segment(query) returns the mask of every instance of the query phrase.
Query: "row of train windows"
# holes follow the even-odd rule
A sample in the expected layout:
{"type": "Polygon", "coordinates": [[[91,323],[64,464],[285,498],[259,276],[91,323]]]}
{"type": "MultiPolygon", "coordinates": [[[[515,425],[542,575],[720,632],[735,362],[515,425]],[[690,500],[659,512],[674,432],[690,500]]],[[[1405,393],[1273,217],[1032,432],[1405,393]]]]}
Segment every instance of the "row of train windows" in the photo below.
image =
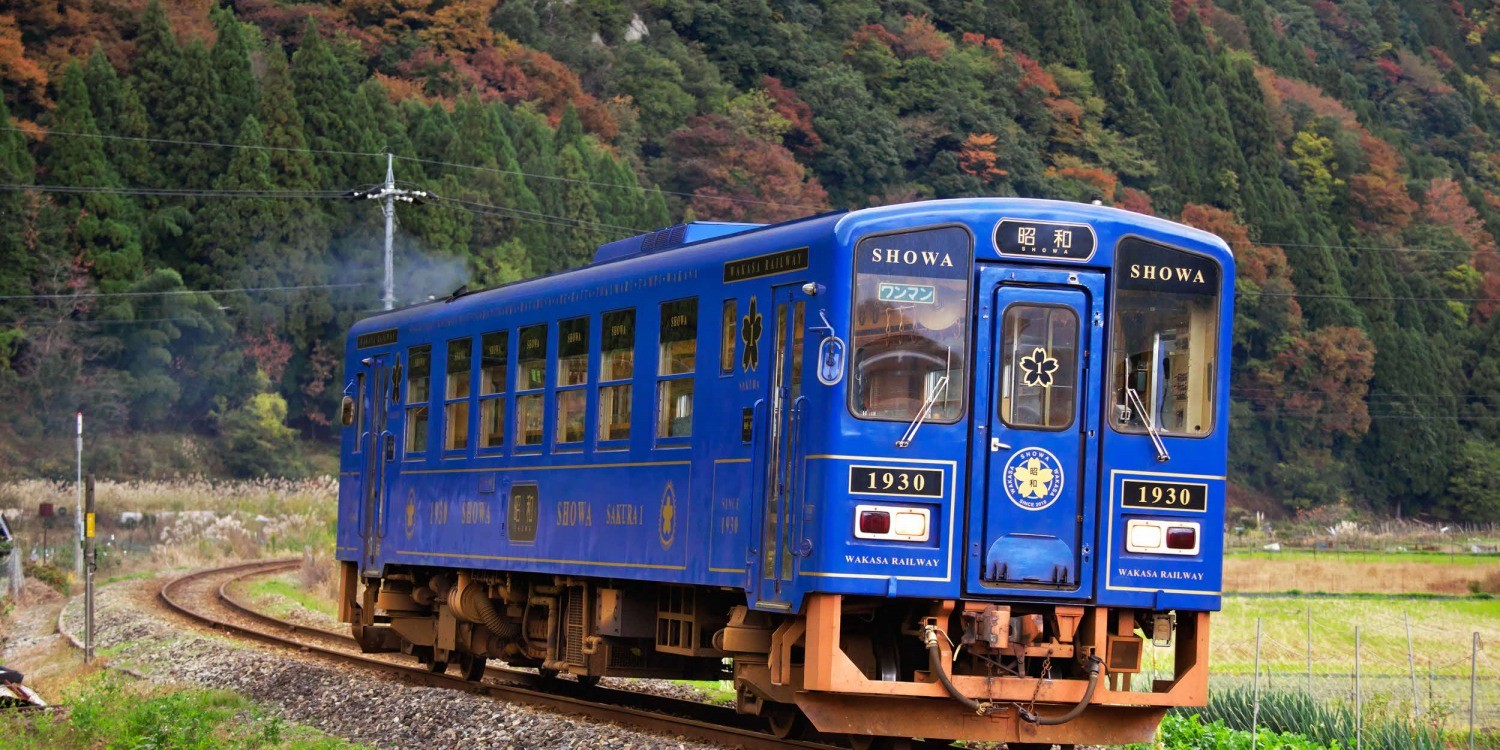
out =
{"type": "MultiPolygon", "coordinates": [[[[483,334],[479,340],[478,390],[472,388],[474,347],[472,336],[446,342],[446,374],[441,404],[444,413],[442,447],[445,452],[467,451],[470,440],[470,412],[477,397],[479,449],[503,449],[509,437],[518,448],[539,450],[544,443],[545,388],[554,386],[554,445],[581,448],[586,432],[586,414],[590,384],[598,385],[596,440],[608,447],[623,448],[630,435],[634,390],[636,310],[629,309],[603,313],[599,355],[594,370],[590,365],[590,316],[567,319],[557,323],[556,356],[549,383],[548,323],[519,328],[516,367],[511,367],[509,330],[483,334]],[[514,395],[514,420],[508,419],[506,399],[514,395]]],[[[657,438],[685,438],[691,435],[697,344],[697,299],[686,299],[662,303],[658,346],[656,432],[657,438]]],[[[426,449],[430,417],[432,345],[409,348],[406,395],[406,455],[421,455],[426,449]]]]}

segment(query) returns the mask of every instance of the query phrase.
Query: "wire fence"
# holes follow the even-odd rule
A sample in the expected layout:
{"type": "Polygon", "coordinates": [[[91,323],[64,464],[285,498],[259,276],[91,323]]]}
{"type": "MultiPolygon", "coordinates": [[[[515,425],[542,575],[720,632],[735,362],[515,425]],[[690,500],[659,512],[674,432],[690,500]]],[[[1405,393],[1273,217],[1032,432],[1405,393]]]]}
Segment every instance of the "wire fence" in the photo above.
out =
{"type": "MultiPolygon", "coordinates": [[[[1388,600],[1324,599],[1284,600],[1280,611],[1254,619],[1254,631],[1241,628],[1211,635],[1210,692],[1241,691],[1255,695],[1247,723],[1253,724],[1267,695],[1302,692],[1321,704],[1345,707],[1354,711],[1356,732],[1349,746],[1359,745],[1361,728],[1398,723],[1444,733],[1468,748],[1468,735],[1500,732],[1500,663],[1486,648],[1500,630],[1487,601],[1455,602],[1438,614],[1418,609],[1425,601],[1405,611],[1388,600]],[[1454,615],[1471,609],[1473,617],[1454,615]]],[[[1171,677],[1171,649],[1150,648],[1143,668],[1155,679],[1171,677]]]]}

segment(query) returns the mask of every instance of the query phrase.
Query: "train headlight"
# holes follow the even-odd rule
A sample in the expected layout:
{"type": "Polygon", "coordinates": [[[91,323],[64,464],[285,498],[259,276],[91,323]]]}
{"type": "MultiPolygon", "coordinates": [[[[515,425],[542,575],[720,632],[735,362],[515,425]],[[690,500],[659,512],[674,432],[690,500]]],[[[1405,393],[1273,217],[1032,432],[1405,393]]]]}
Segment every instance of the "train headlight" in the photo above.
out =
{"type": "Polygon", "coordinates": [[[855,510],[854,536],[860,539],[920,542],[928,541],[930,534],[931,511],[926,508],[874,505],[858,505],[855,510]]]}

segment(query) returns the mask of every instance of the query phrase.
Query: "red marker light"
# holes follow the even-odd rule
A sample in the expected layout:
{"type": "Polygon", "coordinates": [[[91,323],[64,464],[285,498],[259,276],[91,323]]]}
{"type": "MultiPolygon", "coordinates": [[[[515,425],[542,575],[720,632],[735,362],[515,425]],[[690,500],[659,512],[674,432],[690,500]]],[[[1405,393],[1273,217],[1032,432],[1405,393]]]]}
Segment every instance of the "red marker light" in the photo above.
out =
{"type": "Polygon", "coordinates": [[[1190,550],[1195,548],[1197,543],[1197,529],[1190,527],[1168,527],[1166,534],[1166,548],[1180,550],[1190,550]]]}
{"type": "Polygon", "coordinates": [[[860,533],[868,534],[885,534],[890,532],[891,518],[889,513],[882,511],[861,511],[859,522],[860,533]]]}

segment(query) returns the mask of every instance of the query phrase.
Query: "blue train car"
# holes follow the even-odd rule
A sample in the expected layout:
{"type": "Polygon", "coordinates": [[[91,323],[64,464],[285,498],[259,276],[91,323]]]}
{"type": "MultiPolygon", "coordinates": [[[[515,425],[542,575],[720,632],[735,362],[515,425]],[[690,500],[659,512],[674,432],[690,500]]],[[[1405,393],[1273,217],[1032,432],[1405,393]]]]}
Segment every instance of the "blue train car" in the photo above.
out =
{"type": "Polygon", "coordinates": [[[367,650],[412,652],[436,670],[455,662],[477,678],[488,658],[591,679],[621,675],[733,676],[740,710],[766,716],[783,733],[805,722],[865,744],[880,736],[1044,743],[1147,741],[1167,707],[1205,701],[1209,614],[1220,606],[1234,260],[1220,238],[1175,223],[1112,208],[1032,199],[958,199],[833,213],[771,226],[695,222],[607,244],[581,269],[375,315],[348,334],[338,548],[344,590],[341,613],[367,650]],[[1171,648],[1167,680],[1138,676],[1148,641],[1171,648]]]}

